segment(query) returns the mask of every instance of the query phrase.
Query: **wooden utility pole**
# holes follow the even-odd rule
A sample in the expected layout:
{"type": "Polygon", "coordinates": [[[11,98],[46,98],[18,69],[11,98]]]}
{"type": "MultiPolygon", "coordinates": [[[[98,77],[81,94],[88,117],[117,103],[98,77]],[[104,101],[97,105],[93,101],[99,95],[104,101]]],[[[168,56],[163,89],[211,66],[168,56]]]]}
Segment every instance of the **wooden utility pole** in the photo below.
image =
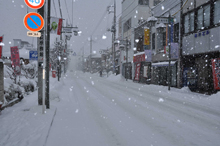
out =
{"type": "Polygon", "coordinates": [[[92,35],[90,38],[90,74],[92,70],[92,35]]]}

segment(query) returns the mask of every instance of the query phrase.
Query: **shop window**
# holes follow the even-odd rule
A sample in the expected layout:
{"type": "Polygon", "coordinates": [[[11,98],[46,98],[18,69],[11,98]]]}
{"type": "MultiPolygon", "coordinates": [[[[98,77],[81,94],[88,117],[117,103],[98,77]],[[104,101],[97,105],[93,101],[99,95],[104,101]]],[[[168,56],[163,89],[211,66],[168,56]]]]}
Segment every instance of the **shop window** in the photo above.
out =
{"type": "Polygon", "coordinates": [[[139,0],[139,5],[149,5],[149,0],[139,0]]]}
{"type": "Polygon", "coordinates": [[[220,0],[219,0],[215,2],[214,5],[214,24],[216,24],[220,23],[220,0]]]}
{"type": "Polygon", "coordinates": [[[204,29],[204,27],[206,27],[210,26],[210,5],[211,4],[207,5],[199,9],[197,13],[197,29],[204,29]]]}

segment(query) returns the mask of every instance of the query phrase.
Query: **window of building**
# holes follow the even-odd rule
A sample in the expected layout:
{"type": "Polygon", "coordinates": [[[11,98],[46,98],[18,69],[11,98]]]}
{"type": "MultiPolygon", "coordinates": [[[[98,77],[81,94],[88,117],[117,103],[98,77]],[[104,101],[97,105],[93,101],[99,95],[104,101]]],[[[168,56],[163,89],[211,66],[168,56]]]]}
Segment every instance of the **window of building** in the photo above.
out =
{"type": "Polygon", "coordinates": [[[210,5],[208,5],[204,7],[204,27],[206,27],[210,26],[210,5]]]}
{"type": "Polygon", "coordinates": [[[185,15],[184,20],[184,33],[188,33],[189,31],[189,15],[187,15],[189,14],[185,15]]]}
{"type": "Polygon", "coordinates": [[[124,27],[123,28],[124,32],[127,32],[131,27],[131,18],[129,19],[124,23],[124,27]]]}
{"type": "Polygon", "coordinates": [[[163,43],[162,41],[164,47],[165,45],[166,47],[166,32],[163,32],[163,43]]]}
{"type": "Polygon", "coordinates": [[[210,26],[210,5],[211,4],[207,5],[199,9],[197,15],[197,29],[204,29],[202,28],[210,26]]]}
{"type": "Polygon", "coordinates": [[[174,25],[174,42],[179,42],[179,23],[175,24],[174,25]]]}
{"type": "Polygon", "coordinates": [[[139,0],[139,5],[149,5],[149,0],[139,0]]]}
{"type": "Polygon", "coordinates": [[[203,9],[202,8],[198,10],[197,17],[197,28],[200,29],[203,27],[203,9]]]}
{"type": "Polygon", "coordinates": [[[152,36],[152,50],[155,50],[155,33],[153,33],[152,36]]]}
{"type": "Polygon", "coordinates": [[[220,0],[219,0],[215,2],[214,5],[214,24],[216,24],[220,23],[220,0]]]}
{"type": "Polygon", "coordinates": [[[190,15],[189,19],[190,19],[189,23],[190,22],[189,26],[190,24],[189,29],[191,32],[194,31],[194,16],[195,16],[194,12],[191,12],[190,15]]]}

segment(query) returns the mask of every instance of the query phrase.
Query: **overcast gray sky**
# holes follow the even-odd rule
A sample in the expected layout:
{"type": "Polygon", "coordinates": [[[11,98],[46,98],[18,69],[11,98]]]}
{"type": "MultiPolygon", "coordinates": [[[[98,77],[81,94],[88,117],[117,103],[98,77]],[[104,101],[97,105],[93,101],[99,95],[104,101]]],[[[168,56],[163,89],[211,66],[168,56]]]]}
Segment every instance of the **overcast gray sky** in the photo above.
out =
{"type": "MultiPolygon", "coordinates": [[[[106,10],[108,5],[113,5],[113,0],[74,0],[73,9],[73,24],[78,26],[80,31],[82,31],[82,35],[77,37],[73,35],[72,39],[67,43],[70,44],[74,51],[78,52],[84,45],[85,53],[89,53],[89,43],[88,38],[92,33],[95,28],[106,10]]],[[[28,42],[32,43],[32,41],[36,48],[36,38],[27,37],[27,30],[23,23],[23,19],[27,12],[36,11],[31,9],[27,7],[23,0],[0,0],[0,36],[4,35],[3,41],[5,45],[3,48],[3,52],[7,52],[10,51],[10,46],[13,46],[13,39],[21,39],[28,42]]],[[[106,31],[112,24],[113,17],[113,13],[109,14],[107,13],[104,18],[101,22],[99,28],[94,32],[93,39],[94,39],[93,46],[93,50],[99,51],[99,49],[105,49],[111,46],[111,33],[106,31]],[[106,35],[108,39],[104,40],[101,39],[102,35],[106,35]]],[[[55,16],[60,17],[60,13],[58,5],[58,0],[51,0],[51,16],[55,16]],[[53,6],[55,2],[55,7],[53,6]]],[[[65,3],[65,0],[61,0],[61,6],[64,19],[68,19],[68,15],[65,3]]],[[[67,5],[71,21],[72,23],[72,0],[66,0],[67,5]]],[[[117,0],[117,16],[119,15],[121,14],[121,0],[117,0]]],[[[55,35],[51,35],[51,45],[55,40],[55,38],[60,36],[55,35]]],[[[118,21],[119,17],[117,17],[118,21]]]]}

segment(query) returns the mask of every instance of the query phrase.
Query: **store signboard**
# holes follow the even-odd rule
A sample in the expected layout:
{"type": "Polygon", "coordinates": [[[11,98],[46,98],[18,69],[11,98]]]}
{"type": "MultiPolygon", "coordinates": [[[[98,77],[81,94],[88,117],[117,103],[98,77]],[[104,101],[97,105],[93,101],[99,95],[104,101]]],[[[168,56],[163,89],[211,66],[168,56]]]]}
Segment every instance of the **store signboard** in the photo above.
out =
{"type": "Polygon", "coordinates": [[[13,47],[11,47],[11,58],[12,66],[14,70],[14,72],[16,75],[20,75],[21,72],[20,63],[19,51],[17,46],[13,47]]]}
{"type": "Polygon", "coordinates": [[[140,73],[141,63],[137,63],[136,66],[135,72],[135,76],[134,80],[139,81],[140,77],[140,73]]]}
{"type": "Polygon", "coordinates": [[[133,62],[135,63],[145,61],[145,53],[140,53],[142,54],[135,54],[133,58],[133,62]]]}
{"type": "Polygon", "coordinates": [[[214,89],[219,90],[220,90],[220,58],[216,59],[212,59],[212,65],[213,77],[214,85],[214,89]]]}
{"type": "Polygon", "coordinates": [[[146,28],[144,30],[144,45],[150,45],[150,29],[146,28]]]}
{"type": "Polygon", "coordinates": [[[151,62],[152,60],[152,51],[150,50],[145,50],[145,61],[147,62],[151,62]]]}

